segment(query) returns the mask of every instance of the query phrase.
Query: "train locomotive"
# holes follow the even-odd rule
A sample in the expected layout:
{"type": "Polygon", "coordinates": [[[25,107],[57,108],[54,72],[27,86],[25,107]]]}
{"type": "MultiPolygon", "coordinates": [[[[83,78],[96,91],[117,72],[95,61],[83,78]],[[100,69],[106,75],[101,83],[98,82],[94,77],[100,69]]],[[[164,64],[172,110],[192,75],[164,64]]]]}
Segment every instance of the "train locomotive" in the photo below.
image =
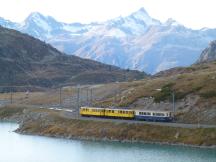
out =
{"type": "Polygon", "coordinates": [[[100,117],[113,118],[124,119],[137,120],[152,121],[167,122],[171,122],[173,119],[173,113],[170,111],[162,111],[144,110],[136,110],[124,109],[106,108],[87,107],[81,107],[80,110],[80,114],[81,116],[94,117],[100,117]]]}

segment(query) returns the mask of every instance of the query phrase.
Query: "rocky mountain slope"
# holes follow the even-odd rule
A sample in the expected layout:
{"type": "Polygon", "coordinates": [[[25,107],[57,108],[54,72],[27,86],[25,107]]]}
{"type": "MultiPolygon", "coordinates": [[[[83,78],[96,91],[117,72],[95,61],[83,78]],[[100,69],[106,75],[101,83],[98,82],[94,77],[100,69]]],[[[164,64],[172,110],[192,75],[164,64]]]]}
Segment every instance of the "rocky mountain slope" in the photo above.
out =
{"type": "Polygon", "coordinates": [[[156,73],[163,70],[178,66],[188,66],[194,63],[198,59],[202,49],[206,47],[208,43],[216,38],[216,30],[206,28],[199,30],[193,30],[185,27],[174,20],[170,19],[163,23],[150,17],[144,8],[125,17],[120,17],[100,23],[83,24],[77,23],[68,24],[56,21],[55,19],[49,16],[44,16],[39,13],[32,13],[23,23],[14,23],[8,20],[0,19],[0,24],[6,27],[15,29],[28,34],[45,41],[51,44],[58,49],[65,52],[65,53],[95,60],[105,63],[118,66],[123,68],[138,69],[150,73],[156,73]]]}
{"type": "Polygon", "coordinates": [[[70,56],[62,53],[57,50],[48,44],[44,43],[39,40],[25,34],[13,30],[0,27],[0,85],[32,85],[49,87],[52,86],[56,86],[60,84],[74,84],[103,83],[107,82],[120,81],[130,79],[138,79],[143,78],[145,74],[137,71],[123,70],[117,67],[103,64],[98,62],[86,59],[82,59],[76,56],[70,56]]]}
{"type": "Polygon", "coordinates": [[[216,60],[216,40],[214,41],[212,41],[209,45],[209,47],[208,47],[202,52],[200,57],[197,62],[199,63],[206,62],[210,62],[216,60]]]}

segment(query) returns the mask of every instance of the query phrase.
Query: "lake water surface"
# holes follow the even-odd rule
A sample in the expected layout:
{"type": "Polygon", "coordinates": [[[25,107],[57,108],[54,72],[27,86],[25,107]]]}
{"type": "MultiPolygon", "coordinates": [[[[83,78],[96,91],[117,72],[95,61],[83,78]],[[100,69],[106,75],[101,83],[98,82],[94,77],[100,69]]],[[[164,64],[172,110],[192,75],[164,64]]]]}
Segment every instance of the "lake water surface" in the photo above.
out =
{"type": "Polygon", "coordinates": [[[12,131],[17,128],[17,124],[5,123],[0,123],[0,162],[216,162],[216,149],[207,149],[191,148],[176,146],[155,145],[149,144],[135,144],[112,142],[96,142],[73,140],[69,140],[52,138],[35,136],[20,135],[12,131]]]}

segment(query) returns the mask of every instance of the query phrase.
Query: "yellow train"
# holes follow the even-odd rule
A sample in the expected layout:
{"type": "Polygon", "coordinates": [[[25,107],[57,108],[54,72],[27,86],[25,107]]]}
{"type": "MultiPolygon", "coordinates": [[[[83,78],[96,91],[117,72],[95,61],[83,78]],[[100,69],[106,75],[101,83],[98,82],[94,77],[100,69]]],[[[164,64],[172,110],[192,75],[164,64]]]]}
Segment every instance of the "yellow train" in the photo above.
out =
{"type": "Polygon", "coordinates": [[[173,113],[170,111],[166,111],[148,110],[135,110],[123,109],[105,108],[87,107],[81,107],[80,110],[80,115],[82,116],[86,116],[91,117],[89,116],[102,117],[114,118],[129,119],[139,120],[154,121],[171,122],[174,118],[173,113]]]}
{"type": "Polygon", "coordinates": [[[81,107],[80,110],[80,115],[85,116],[104,116],[105,114],[105,109],[103,108],[87,107],[81,107]]]}
{"type": "Polygon", "coordinates": [[[105,116],[107,117],[111,117],[126,118],[134,118],[134,111],[132,110],[118,109],[106,108],[105,111],[105,116]]]}
{"type": "Polygon", "coordinates": [[[134,111],[132,110],[119,109],[105,108],[86,107],[81,107],[80,110],[80,115],[83,116],[94,116],[105,117],[122,118],[133,119],[134,117],[134,111]]]}

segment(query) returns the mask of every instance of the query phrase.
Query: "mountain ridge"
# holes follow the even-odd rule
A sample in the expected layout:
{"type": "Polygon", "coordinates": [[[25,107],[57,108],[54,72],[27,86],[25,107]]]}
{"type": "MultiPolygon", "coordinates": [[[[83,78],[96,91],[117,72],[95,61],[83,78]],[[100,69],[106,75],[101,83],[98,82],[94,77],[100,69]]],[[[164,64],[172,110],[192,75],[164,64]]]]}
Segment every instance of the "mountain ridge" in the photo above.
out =
{"type": "Polygon", "coordinates": [[[39,13],[35,13],[29,17],[34,20],[33,22],[29,20],[28,23],[19,23],[21,24],[10,27],[33,36],[51,44],[59,50],[65,53],[102,62],[108,64],[118,66],[127,69],[137,69],[152,74],[154,74],[160,71],[179,66],[188,66],[194,63],[198,59],[202,49],[206,47],[208,43],[216,38],[216,29],[209,29],[207,28],[199,30],[195,30],[188,28],[172,19],[168,19],[166,22],[162,23],[158,20],[151,18],[144,8],[143,8],[125,17],[119,17],[102,22],[85,24],[77,23],[73,23],[69,24],[60,22],[49,16],[44,16],[39,13]]]}
{"type": "Polygon", "coordinates": [[[29,85],[45,87],[49,87],[68,84],[74,85],[79,84],[84,84],[103,83],[128,80],[139,79],[143,78],[145,74],[137,71],[123,70],[117,67],[103,64],[92,60],[84,59],[74,56],[67,55],[63,53],[52,47],[52,46],[26,34],[21,33],[11,29],[7,29],[0,26],[0,72],[1,74],[0,78],[0,82],[1,86],[9,86],[14,85],[18,86],[23,85],[29,85]]]}

